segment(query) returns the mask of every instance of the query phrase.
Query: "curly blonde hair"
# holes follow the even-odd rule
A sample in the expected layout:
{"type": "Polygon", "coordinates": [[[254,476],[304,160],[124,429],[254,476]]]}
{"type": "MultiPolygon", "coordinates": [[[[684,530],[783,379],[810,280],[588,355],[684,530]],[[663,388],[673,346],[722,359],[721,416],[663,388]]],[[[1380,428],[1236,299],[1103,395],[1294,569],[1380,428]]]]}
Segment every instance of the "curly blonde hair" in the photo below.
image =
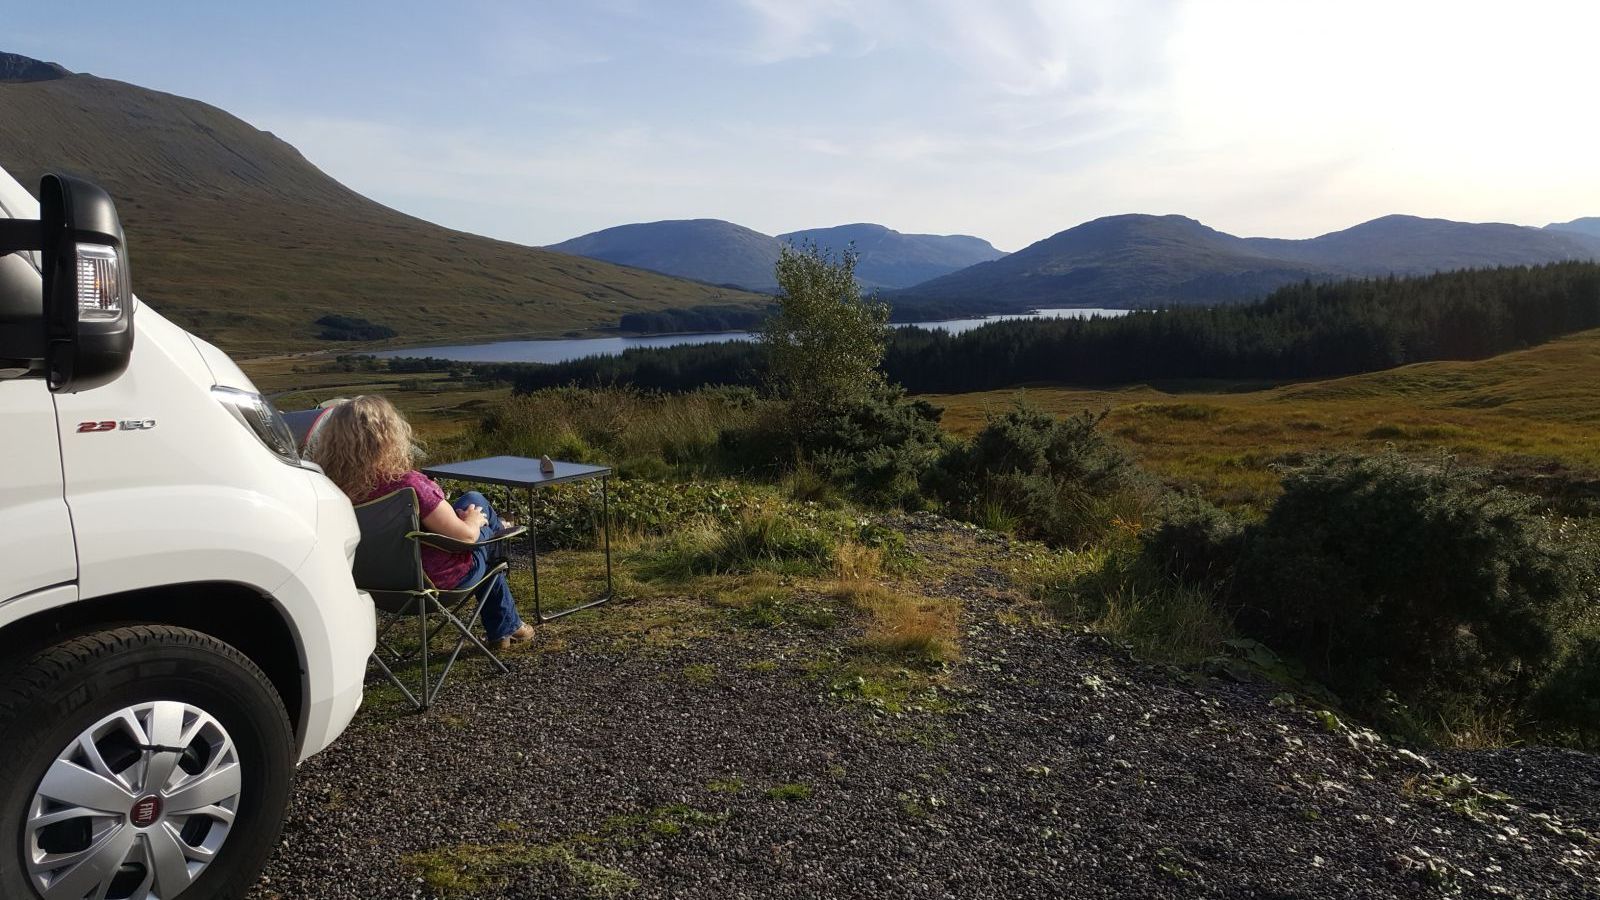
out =
{"type": "Polygon", "coordinates": [[[420,454],[409,424],[391,402],[381,396],[363,395],[339,404],[331,409],[317,426],[306,453],[353,502],[365,501],[380,484],[397,479],[411,470],[420,454]]]}

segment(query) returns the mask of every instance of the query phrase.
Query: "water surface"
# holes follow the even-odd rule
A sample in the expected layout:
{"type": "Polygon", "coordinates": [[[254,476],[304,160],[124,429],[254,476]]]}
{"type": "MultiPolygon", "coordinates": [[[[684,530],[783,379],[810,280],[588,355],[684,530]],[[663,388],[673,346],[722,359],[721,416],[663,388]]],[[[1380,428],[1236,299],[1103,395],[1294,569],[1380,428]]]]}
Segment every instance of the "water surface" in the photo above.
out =
{"type": "MultiPolygon", "coordinates": [[[[617,355],[628,349],[716,343],[754,339],[754,333],[747,331],[592,338],[519,340],[470,344],[417,347],[375,352],[370,355],[382,358],[405,357],[431,357],[470,362],[517,362],[558,363],[598,355],[617,355]]],[[[1034,313],[910,323],[895,323],[895,327],[914,327],[943,330],[956,335],[996,321],[1009,320],[1105,317],[1125,315],[1130,310],[1089,308],[1038,309],[1034,313]]]]}

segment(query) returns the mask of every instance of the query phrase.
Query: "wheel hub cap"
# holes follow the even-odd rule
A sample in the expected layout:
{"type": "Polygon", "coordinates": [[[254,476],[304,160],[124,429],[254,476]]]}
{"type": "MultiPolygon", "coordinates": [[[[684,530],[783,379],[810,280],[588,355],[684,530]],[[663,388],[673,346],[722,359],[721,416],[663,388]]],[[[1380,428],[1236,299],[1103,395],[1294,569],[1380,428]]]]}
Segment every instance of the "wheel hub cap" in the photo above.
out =
{"type": "Polygon", "coordinates": [[[152,794],[141,798],[133,805],[129,815],[129,823],[139,828],[146,828],[153,824],[160,818],[163,804],[160,796],[152,794]]]}
{"type": "Polygon", "coordinates": [[[214,860],[238,814],[242,773],[233,741],[219,721],[199,707],[177,701],[151,701],[129,706],[98,721],[61,750],[36,787],[24,824],[23,862],[38,893],[46,900],[171,900],[187,889],[214,860]]]}

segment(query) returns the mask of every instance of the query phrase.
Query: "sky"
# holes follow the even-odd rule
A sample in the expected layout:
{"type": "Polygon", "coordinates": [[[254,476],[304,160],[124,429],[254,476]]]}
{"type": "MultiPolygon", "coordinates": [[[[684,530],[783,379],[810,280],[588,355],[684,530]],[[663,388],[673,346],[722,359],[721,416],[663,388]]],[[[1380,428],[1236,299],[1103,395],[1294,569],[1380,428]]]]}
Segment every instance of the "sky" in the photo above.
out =
{"type": "Polygon", "coordinates": [[[332,3],[105,2],[78,0],[67,9],[38,2],[8,12],[2,49],[205,101],[278,135],[335,178],[382,203],[450,227],[537,245],[628,222],[704,217],[727,219],[770,234],[867,220],[908,232],[977,234],[1010,251],[1090,219],[1123,212],[1183,213],[1234,235],[1308,238],[1389,213],[1536,225],[1600,214],[1600,119],[1594,109],[1593,35],[1600,34],[1600,1],[1361,0],[583,0],[579,2],[332,3]]]}

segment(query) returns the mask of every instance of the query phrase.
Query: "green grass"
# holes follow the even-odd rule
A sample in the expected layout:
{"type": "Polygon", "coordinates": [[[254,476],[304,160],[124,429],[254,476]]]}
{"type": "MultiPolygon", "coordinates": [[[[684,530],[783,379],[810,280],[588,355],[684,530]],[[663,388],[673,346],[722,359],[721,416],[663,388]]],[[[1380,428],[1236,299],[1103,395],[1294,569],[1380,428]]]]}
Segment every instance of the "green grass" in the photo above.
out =
{"type": "Polygon", "coordinates": [[[1089,409],[1110,409],[1104,425],[1130,448],[1140,463],[1174,485],[1196,485],[1210,498],[1228,505],[1262,505],[1276,495],[1280,476],[1274,466],[1323,450],[1343,447],[1375,452],[1393,443],[1408,452],[1447,452],[1534,478],[1549,464],[1586,474],[1600,470],[1600,443],[1594,436],[1600,421],[1600,331],[1589,331],[1526,350],[1478,361],[1425,363],[1339,379],[1275,386],[1213,382],[1098,389],[1047,387],[927,397],[945,410],[943,425],[958,436],[977,433],[989,412],[1005,412],[1020,394],[1034,405],[1063,416],[1089,409]]]}
{"type": "Polygon", "coordinates": [[[649,580],[683,582],[698,576],[767,571],[788,574],[813,574],[822,572],[832,561],[837,541],[824,531],[795,517],[790,510],[774,504],[764,504],[744,511],[727,521],[706,523],[677,533],[661,547],[645,555],[640,575],[649,580]]]}
{"type": "MultiPolygon", "coordinates": [[[[612,816],[595,831],[576,834],[562,840],[540,844],[508,841],[492,844],[463,843],[405,855],[400,862],[445,898],[498,895],[518,878],[533,870],[553,870],[589,898],[612,898],[638,889],[639,881],[626,872],[585,859],[577,851],[583,847],[607,844],[631,847],[647,841],[675,838],[690,830],[719,824],[727,818],[724,814],[711,813],[682,804],[670,804],[641,812],[612,816]]],[[[516,822],[500,822],[496,827],[502,832],[516,832],[522,827],[516,822]]]]}
{"type": "Polygon", "coordinates": [[[1062,621],[1084,626],[1130,646],[1134,653],[1145,659],[1183,665],[1194,665],[1222,653],[1226,642],[1235,636],[1231,622],[1219,610],[1207,590],[1177,583],[1149,569],[1129,541],[1123,546],[1044,556],[1018,574],[1019,583],[1030,597],[1047,605],[1062,621]]]}
{"type": "Polygon", "coordinates": [[[638,881],[625,872],[581,858],[565,844],[531,844],[505,842],[494,844],[461,844],[402,856],[402,864],[414,872],[430,887],[445,897],[485,896],[501,892],[525,871],[549,868],[558,870],[588,897],[606,898],[619,896],[638,888],[638,881]]]}
{"type": "Polygon", "coordinates": [[[812,794],[812,787],[802,783],[786,783],[771,788],[766,792],[766,796],[771,799],[787,803],[801,802],[809,799],[812,794]]]}

